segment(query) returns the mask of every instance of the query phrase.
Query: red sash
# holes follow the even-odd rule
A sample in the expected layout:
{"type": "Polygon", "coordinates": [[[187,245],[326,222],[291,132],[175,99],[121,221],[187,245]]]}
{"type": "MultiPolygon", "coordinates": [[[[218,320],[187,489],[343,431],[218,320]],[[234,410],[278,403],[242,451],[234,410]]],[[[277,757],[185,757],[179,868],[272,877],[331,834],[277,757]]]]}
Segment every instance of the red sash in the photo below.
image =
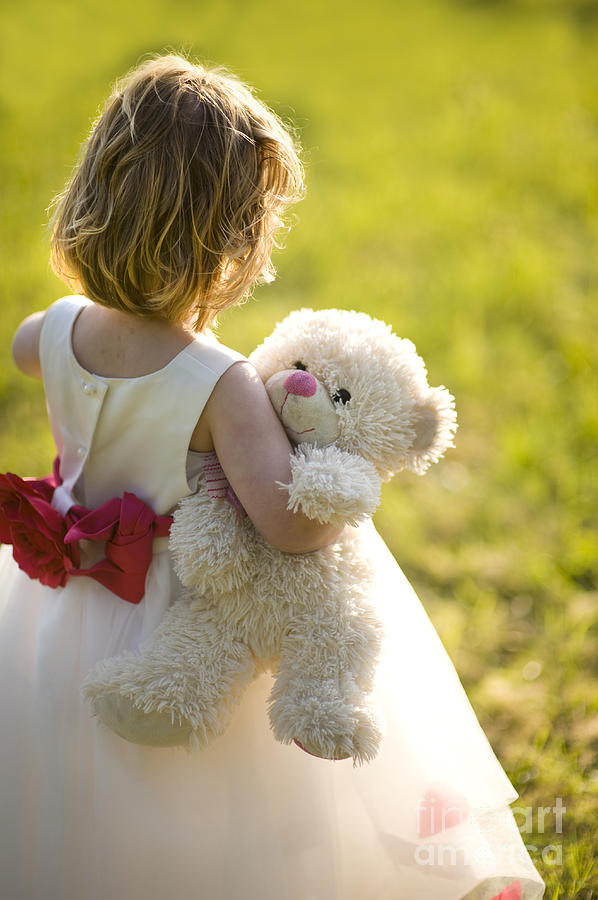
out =
{"type": "Polygon", "coordinates": [[[10,473],[0,475],[0,543],[12,544],[14,558],[20,568],[29,576],[51,587],[64,586],[70,576],[86,576],[94,579],[123,599],[132,603],[139,603],[145,593],[145,579],[152,557],[154,539],[168,536],[172,520],[171,516],[156,516],[144,502],[131,493],[124,493],[122,498],[113,498],[94,511],[78,506],[72,506],[64,516],[52,507],[51,502],[55,490],[60,484],[59,459],[55,459],[53,474],[43,479],[22,478],[10,473]],[[105,558],[89,568],[81,569],[78,542],[81,540],[105,542],[105,558]]]}

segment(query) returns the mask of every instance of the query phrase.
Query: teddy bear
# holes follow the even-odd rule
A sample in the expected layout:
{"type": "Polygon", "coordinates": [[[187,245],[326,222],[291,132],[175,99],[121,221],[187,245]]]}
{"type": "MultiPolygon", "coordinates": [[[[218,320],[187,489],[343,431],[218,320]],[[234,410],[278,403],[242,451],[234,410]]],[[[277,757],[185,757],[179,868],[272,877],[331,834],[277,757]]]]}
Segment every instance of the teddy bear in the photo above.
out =
{"type": "Polygon", "coordinates": [[[373,692],[377,664],[384,638],[384,626],[372,602],[375,573],[363,548],[360,524],[371,517],[379,504],[381,484],[403,469],[422,475],[452,444],[457,425],[453,398],[445,387],[428,387],[426,368],[411,342],[393,335],[390,327],[360,311],[303,309],[290,313],[250,356],[295,449],[291,457],[291,481],[279,487],[288,493],[288,508],[317,520],[345,525],[335,544],[307,554],[286,553],[268,544],[245,514],[213,454],[207,458],[197,492],[179,501],[169,538],[175,571],[186,588],[139,651],[101,661],[87,676],[81,691],[101,721],[129,741],[156,746],[184,745],[202,748],[225,730],[249,681],[267,669],[274,675],[267,711],[274,738],[287,745],[293,742],[312,755],[327,759],[352,758],[355,765],[374,759],[383,737],[383,723],[373,692]]]}

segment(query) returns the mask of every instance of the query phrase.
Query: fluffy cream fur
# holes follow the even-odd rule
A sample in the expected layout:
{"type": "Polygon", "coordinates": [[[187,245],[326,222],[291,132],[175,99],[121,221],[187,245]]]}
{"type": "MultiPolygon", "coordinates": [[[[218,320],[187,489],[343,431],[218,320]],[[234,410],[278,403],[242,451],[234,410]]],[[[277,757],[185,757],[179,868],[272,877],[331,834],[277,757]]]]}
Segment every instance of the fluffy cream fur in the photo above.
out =
{"type": "MultiPolygon", "coordinates": [[[[357,764],[374,758],[384,730],[371,696],[384,629],[371,603],[373,574],[361,546],[360,528],[347,525],[336,545],[304,555],[286,554],[266,544],[247,517],[242,519],[227,500],[210,498],[202,482],[196,494],[183,499],[177,507],[170,542],[177,573],[188,591],[167,613],[155,634],[135,653],[104,661],[89,674],[83,689],[98,716],[125,739],[162,746],[177,743],[203,746],[226,728],[240,695],[256,673],[268,668],[275,675],[268,713],[275,738],[285,744],[296,740],[307,750],[321,757],[352,757],[357,764]]],[[[292,481],[280,487],[289,493],[288,507],[321,521],[357,522],[372,515],[379,501],[380,481],[405,468],[421,474],[451,445],[456,426],[453,399],[444,388],[429,388],[424,365],[410,342],[395,337],[387,326],[359,312],[302,310],[289,315],[251,356],[289,433],[305,435],[292,460],[292,481]],[[332,433],[337,435],[336,444],[328,446],[332,433]],[[306,376],[288,378],[305,369],[306,376]]]]}
{"type": "Polygon", "coordinates": [[[287,489],[289,494],[288,508],[294,511],[300,510],[306,515],[323,523],[330,522],[336,524],[355,524],[373,515],[380,502],[380,480],[373,465],[361,457],[342,450],[336,446],[315,447],[310,444],[300,444],[295,455],[291,459],[291,484],[280,486],[287,489]]]}
{"type": "Polygon", "coordinates": [[[343,388],[351,393],[351,401],[335,403],[339,426],[336,443],[339,448],[358,455],[372,462],[384,482],[404,467],[420,475],[451,446],[456,428],[456,417],[453,398],[445,388],[429,388],[424,362],[418,355],[412,342],[393,335],[390,326],[363,313],[343,310],[319,310],[302,309],[291,313],[251,355],[250,359],[266,384],[273,375],[293,369],[298,361],[322,384],[332,399],[343,388]]]}

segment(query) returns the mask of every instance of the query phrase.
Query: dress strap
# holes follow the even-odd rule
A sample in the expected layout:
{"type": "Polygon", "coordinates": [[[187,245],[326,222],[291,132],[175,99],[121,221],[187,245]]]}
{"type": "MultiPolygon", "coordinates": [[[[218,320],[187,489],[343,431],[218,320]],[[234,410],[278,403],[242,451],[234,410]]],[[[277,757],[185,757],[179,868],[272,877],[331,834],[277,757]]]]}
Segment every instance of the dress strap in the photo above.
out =
{"type": "Polygon", "coordinates": [[[74,295],[61,298],[53,303],[46,311],[41,331],[39,348],[40,352],[40,361],[44,386],[51,379],[55,378],[57,373],[64,371],[65,362],[69,355],[71,337],[73,323],[80,311],[92,303],[87,298],[79,295],[74,295]]]}
{"type": "Polygon", "coordinates": [[[40,335],[40,361],[49,420],[60,461],[60,483],[57,487],[52,498],[52,504],[61,514],[65,514],[74,501],[73,497],[76,487],[80,482],[96,421],[101,409],[108,386],[100,379],[90,379],[80,374],[71,346],[72,331],[75,320],[83,308],[92,303],[87,298],[78,295],[61,298],[51,305],[46,312],[40,335]]]}
{"type": "Polygon", "coordinates": [[[199,335],[179,354],[168,369],[168,378],[157,379],[152,389],[157,402],[163,402],[163,409],[173,409],[172,417],[167,417],[161,440],[154,443],[152,449],[154,470],[169,472],[168,485],[169,499],[163,491],[157,508],[164,513],[169,512],[180,498],[193,492],[198,487],[193,455],[189,451],[189,445],[198,421],[219,379],[233,364],[246,360],[246,356],[219,343],[211,333],[199,335]]]}

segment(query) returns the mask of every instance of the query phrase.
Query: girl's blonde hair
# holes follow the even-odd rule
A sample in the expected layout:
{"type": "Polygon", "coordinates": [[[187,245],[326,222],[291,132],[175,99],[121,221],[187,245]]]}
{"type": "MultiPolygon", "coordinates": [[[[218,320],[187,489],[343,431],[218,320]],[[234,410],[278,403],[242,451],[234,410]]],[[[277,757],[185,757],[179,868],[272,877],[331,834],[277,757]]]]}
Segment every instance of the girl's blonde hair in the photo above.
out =
{"type": "Polygon", "coordinates": [[[277,116],[263,105],[240,80],[220,69],[207,69],[172,54],[145,62],[116,85],[83,148],[82,155],[63,193],[55,198],[52,222],[51,255],[53,270],[62,278],[99,304],[143,315],[188,322],[201,331],[220,311],[242,300],[256,282],[273,280],[274,272],[270,257],[285,207],[300,197],[304,175],[292,137],[277,116]]]}

